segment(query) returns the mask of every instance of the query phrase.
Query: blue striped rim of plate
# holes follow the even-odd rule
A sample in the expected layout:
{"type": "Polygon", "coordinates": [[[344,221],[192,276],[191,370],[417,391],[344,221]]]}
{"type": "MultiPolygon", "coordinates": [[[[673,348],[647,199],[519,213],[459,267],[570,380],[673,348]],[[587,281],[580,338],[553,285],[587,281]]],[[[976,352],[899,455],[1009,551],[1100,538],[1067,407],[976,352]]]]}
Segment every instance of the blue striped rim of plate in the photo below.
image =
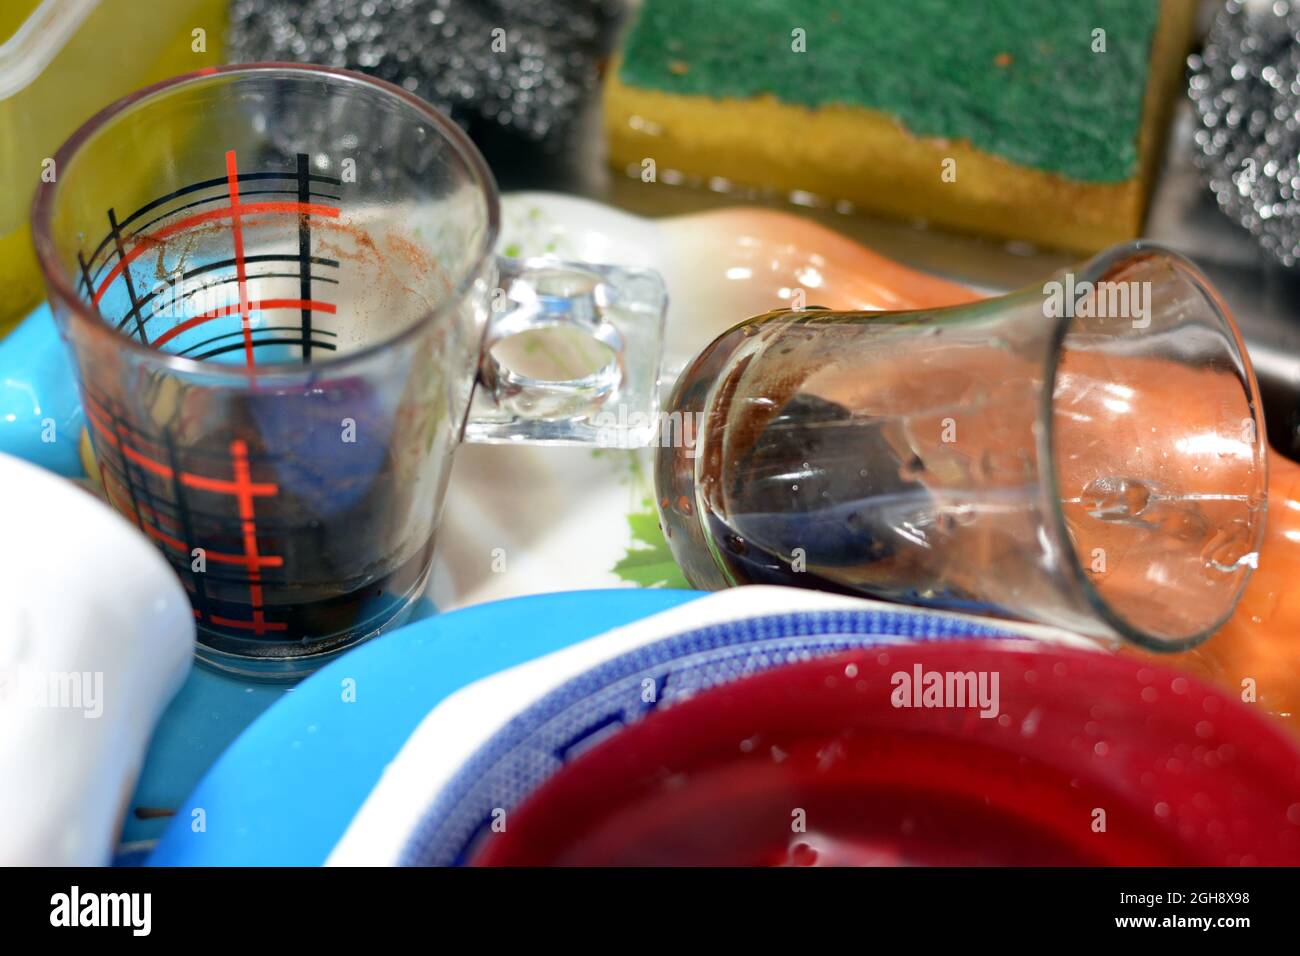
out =
{"type": "Polygon", "coordinates": [[[897,610],[833,610],[775,614],[727,622],[679,633],[609,659],[554,688],[505,724],[469,758],[438,793],[403,846],[397,861],[402,865],[464,865],[472,858],[477,841],[501,814],[515,809],[572,759],[657,709],[718,685],[787,664],[858,648],[906,642],[1025,637],[1024,633],[988,623],[901,608],[897,610]]]}

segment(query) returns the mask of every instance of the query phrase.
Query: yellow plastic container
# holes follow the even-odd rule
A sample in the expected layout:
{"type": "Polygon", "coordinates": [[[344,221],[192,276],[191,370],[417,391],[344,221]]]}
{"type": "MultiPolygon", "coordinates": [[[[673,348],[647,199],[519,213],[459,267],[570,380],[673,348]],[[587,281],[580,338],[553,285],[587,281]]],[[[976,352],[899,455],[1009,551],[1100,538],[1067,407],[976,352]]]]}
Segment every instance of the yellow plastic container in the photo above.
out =
{"type": "MultiPolygon", "coordinates": [[[[0,338],[44,296],[31,244],[28,216],[32,195],[43,174],[58,176],[49,163],[59,145],[85,120],[113,100],[160,79],[220,62],[228,0],[169,0],[157,3],[134,0],[0,0],[0,338]]],[[[139,175],[133,170],[106,170],[104,175],[139,175]]]]}

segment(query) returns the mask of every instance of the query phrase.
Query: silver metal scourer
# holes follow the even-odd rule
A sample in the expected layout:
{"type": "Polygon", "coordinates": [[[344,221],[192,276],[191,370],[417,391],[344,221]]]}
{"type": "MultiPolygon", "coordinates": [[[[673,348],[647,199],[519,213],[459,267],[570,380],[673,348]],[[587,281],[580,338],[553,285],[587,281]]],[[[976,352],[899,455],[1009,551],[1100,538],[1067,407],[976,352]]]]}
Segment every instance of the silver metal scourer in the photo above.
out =
{"type": "Polygon", "coordinates": [[[236,0],[231,6],[227,45],[230,62],[281,61],[306,62],[359,70],[400,85],[445,111],[463,127],[481,119],[533,141],[559,140],[597,81],[597,62],[622,9],[621,0],[236,0]]]}
{"type": "Polygon", "coordinates": [[[1255,235],[1261,245],[1289,267],[1300,261],[1300,2],[1293,0],[1230,0],[1215,19],[1202,53],[1189,58],[1189,91],[1200,124],[1194,135],[1197,165],[1224,212],[1255,235]]]}

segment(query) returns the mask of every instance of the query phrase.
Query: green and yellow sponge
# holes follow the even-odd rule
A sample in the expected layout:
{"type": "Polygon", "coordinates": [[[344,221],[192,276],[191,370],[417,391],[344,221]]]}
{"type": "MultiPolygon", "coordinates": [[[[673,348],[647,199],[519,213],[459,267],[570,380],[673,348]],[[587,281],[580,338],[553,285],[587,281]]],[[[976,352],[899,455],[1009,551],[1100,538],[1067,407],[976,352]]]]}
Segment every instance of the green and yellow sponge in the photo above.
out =
{"type": "Polygon", "coordinates": [[[1182,65],[1194,24],[1195,0],[804,0],[645,0],[605,88],[605,110],[611,163],[621,169],[653,159],[657,168],[851,201],[859,208],[971,231],[1087,252],[1139,235],[1172,101],[1182,82],[1182,65]]]}

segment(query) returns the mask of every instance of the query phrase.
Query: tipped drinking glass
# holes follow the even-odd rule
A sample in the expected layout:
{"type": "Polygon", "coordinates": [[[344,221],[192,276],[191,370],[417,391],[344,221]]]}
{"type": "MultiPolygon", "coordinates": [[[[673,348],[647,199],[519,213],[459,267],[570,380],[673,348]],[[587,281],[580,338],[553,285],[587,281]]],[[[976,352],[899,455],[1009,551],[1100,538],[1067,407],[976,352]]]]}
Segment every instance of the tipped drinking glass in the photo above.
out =
{"type": "Polygon", "coordinates": [[[815,587],[949,609],[1014,616],[1167,651],[1192,646],[1214,632],[1232,613],[1257,562],[1267,504],[1265,445],[1257,386],[1240,335],[1221,299],[1191,262],[1154,244],[1139,242],[1111,250],[1047,282],[1001,298],[942,309],[893,313],[779,311],[749,319],[714,341],[680,377],[664,417],[702,415],[695,447],[660,447],[656,475],[661,518],[671,549],[693,585],[709,588],[760,581],[815,587]]]}

